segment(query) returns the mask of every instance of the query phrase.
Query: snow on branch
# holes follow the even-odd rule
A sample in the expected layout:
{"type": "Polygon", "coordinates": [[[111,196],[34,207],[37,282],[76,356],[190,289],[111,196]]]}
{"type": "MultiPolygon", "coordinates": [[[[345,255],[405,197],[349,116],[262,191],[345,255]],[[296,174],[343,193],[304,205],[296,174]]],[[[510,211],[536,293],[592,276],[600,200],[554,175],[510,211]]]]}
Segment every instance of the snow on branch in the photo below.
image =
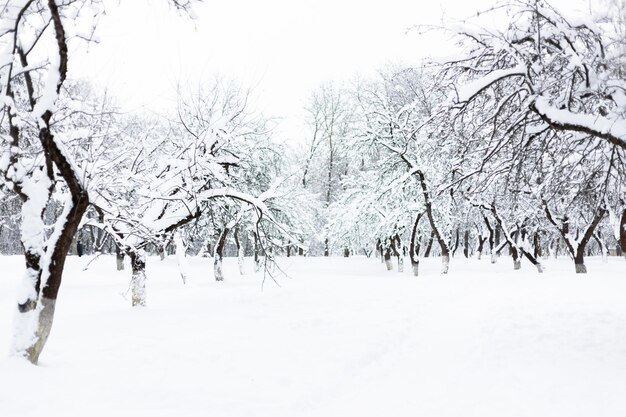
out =
{"type": "Polygon", "coordinates": [[[526,76],[526,69],[525,65],[520,64],[512,68],[496,70],[492,71],[488,74],[481,78],[473,81],[459,88],[457,92],[459,102],[467,102],[484,90],[493,84],[510,77],[517,76],[526,76]]]}
{"type": "Polygon", "coordinates": [[[537,113],[542,119],[552,127],[559,130],[566,130],[584,133],[602,138],[626,150],[626,119],[619,118],[615,117],[611,118],[600,116],[585,114],[577,114],[565,109],[559,109],[550,104],[549,100],[543,97],[537,97],[531,104],[531,109],[537,113]]]}

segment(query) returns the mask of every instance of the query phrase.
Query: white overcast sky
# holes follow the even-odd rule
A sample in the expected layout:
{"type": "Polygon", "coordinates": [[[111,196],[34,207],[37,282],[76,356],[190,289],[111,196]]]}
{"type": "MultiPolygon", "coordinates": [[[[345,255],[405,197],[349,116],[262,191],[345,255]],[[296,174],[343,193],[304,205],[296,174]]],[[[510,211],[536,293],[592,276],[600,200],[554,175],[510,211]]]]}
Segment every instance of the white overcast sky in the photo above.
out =
{"type": "Polygon", "coordinates": [[[69,66],[73,75],[91,79],[114,94],[125,109],[145,108],[160,111],[174,104],[177,83],[194,85],[217,75],[240,80],[243,85],[253,88],[253,98],[257,108],[268,115],[283,117],[285,121],[280,131],[298,141],[302,140],[299,119],[310,91],[321,83],[331,79],[346,80],[358,73],[367,74],[388,63],[401,62],[411,64],[428,55],[445,54],[446,40],[433,37],[421,39],[415,31],[406,31],[416,24],[440,24],[442,19],[466,17],[491,4],[493,0],[443,0],[439,1],[400,0],[207,0],[194,6],[195,20],[179,15],[167,5],[167,0],[124,0],[119,2],[110,2],[98,28],[99,43],[75,52],[69,66]]]}

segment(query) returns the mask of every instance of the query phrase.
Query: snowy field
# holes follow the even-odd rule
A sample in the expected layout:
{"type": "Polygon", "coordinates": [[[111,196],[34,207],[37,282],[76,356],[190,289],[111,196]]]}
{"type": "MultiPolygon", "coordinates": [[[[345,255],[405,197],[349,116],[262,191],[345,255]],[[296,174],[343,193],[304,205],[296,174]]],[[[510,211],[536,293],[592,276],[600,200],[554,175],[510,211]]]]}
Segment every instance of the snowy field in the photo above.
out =
{"type": "Polygon", "coordinates": [[[575,275],[570,259],[546,260],[547,272],[542,275],[525,262],[521,271],[513,271],[511,259],[501,259],[495,266],[485,261],[453,259],[448,277],[439,275],[439,259],[424,259],[420,277],[386,271],[378,260],[361,258],[291,258],[280,261],[290,276],[277,278],[280,288],[269,279],[262,287],[262,275],[237,275],[235,259],[225,259],[226,282],[213,282],[211,259],[190,259],[190,281],[183,286],[174,258],[149,260],[148,308],[132,308],[126,296],[130,272],[115,272],[113,258],[100,258],[86,271],[81,270],[89,259],[70,257],[58,302],[55,323],[38,368],[5,356],[10,340],[16,285],[23,258],[0,256],[0,417],[56,416],[141,416],[292,417],[305,416],[474,417],[626,417],[626,263],[623,258],[610,258],[607,265],[599,259],[588,259],[588,275],[575,275]]]}

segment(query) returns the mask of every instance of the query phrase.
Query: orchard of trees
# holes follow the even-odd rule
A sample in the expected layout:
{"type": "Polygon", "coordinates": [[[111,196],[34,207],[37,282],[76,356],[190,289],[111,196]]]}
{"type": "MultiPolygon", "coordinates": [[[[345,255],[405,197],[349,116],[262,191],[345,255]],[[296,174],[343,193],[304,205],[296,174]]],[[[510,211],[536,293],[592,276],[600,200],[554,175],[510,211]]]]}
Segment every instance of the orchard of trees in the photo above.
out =
{"type": "MultiPolygon", "coordinates": [[[[251,257],[256,270],[265,269],[275,256],[379,256],[389,270],[402,271],[407,255],[414,275],[418,275],[420,257],[441,256],[443,275],[454,266],[453,257],[489,257],[491,262],[509,262],[518,270],[526,260],[541,274],[545,256],[571,257],[575,272],[586,273],[585,256],[626,253],[626,4],[623,0],[610,1],[596,17],[567,16],[543,0],[517,0],[493,8],[464,25],[430,28],[456,40],[458,54],[442,61],[426,61],[419,67],[389,66],[373,77],[355,79],[352,83],[327,82],[312,93],[306,109],[307,143],[300,150],[285,146],[275,134],[271,121],[248,107],[248,92],[235,82],[219,79],[200,83],[195,91],[181,93],[168,116],[122,113],[112,98],[92,87],[88,81],[68,78],[71,53],[97,33],[97,21],[104,9],[99,0],[5,0],[0,16],[2,107],[0,130],[0,251],[4,254],[23,254],[26,270],[18,297],[13,353],[36,363],[50,331],[67,253],[116,254],[118,270],[129,258],[133,306],[146,306],[146,254],[176,254],[184,283],[186,254],[213,257],[213,278],[224,281],[223,256],[251,257]],[[484,14],[497,16],[507,24],[498,30],[479,24],[484,14]]],[[[169,0],[173,8],[185,14],[192,2],[169,0]]]]}

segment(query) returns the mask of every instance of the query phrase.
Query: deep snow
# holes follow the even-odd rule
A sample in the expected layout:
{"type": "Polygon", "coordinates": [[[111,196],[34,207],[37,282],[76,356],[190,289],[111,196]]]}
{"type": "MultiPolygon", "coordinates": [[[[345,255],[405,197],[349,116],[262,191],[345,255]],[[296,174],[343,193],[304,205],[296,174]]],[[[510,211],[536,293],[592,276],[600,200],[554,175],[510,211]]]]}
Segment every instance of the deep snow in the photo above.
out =
{"type": "Polygon", "coordinates": [[[575,275],[570,259],[546,260],[547,272],[541,275],[526,262],[521,271],[512,271],[512,260],[503,257],[495,266],[484,260],[452,258],[449,276],[439,275],[439,259],[423,259],[420,277],[386,271],[378,260],[362,258],[285,258],[280,261],[291,277],[277,277],[280,286],[253,273],[240,277],[234,258],[225,259],[225,282],[215,283],[212,277],[212,259],[188,258],[189,281],[183,286],[174,256],[163,261],[148,259],[148,308],[133,308],[123,294],[128,288],[130,271],[116,272],[114,257],[101,257],[85,272],[81,271],[89,258],[69,258],[59,298],[55,323],[38,368],[7,357],[21,258],[0,256],[0,416],[190,416],[295,417],[299,416],[552,417],[626,417],[626,275],[624,258],[610,258],[608,265],[596,258],[588,259],[588,275],[575,275]]]}

